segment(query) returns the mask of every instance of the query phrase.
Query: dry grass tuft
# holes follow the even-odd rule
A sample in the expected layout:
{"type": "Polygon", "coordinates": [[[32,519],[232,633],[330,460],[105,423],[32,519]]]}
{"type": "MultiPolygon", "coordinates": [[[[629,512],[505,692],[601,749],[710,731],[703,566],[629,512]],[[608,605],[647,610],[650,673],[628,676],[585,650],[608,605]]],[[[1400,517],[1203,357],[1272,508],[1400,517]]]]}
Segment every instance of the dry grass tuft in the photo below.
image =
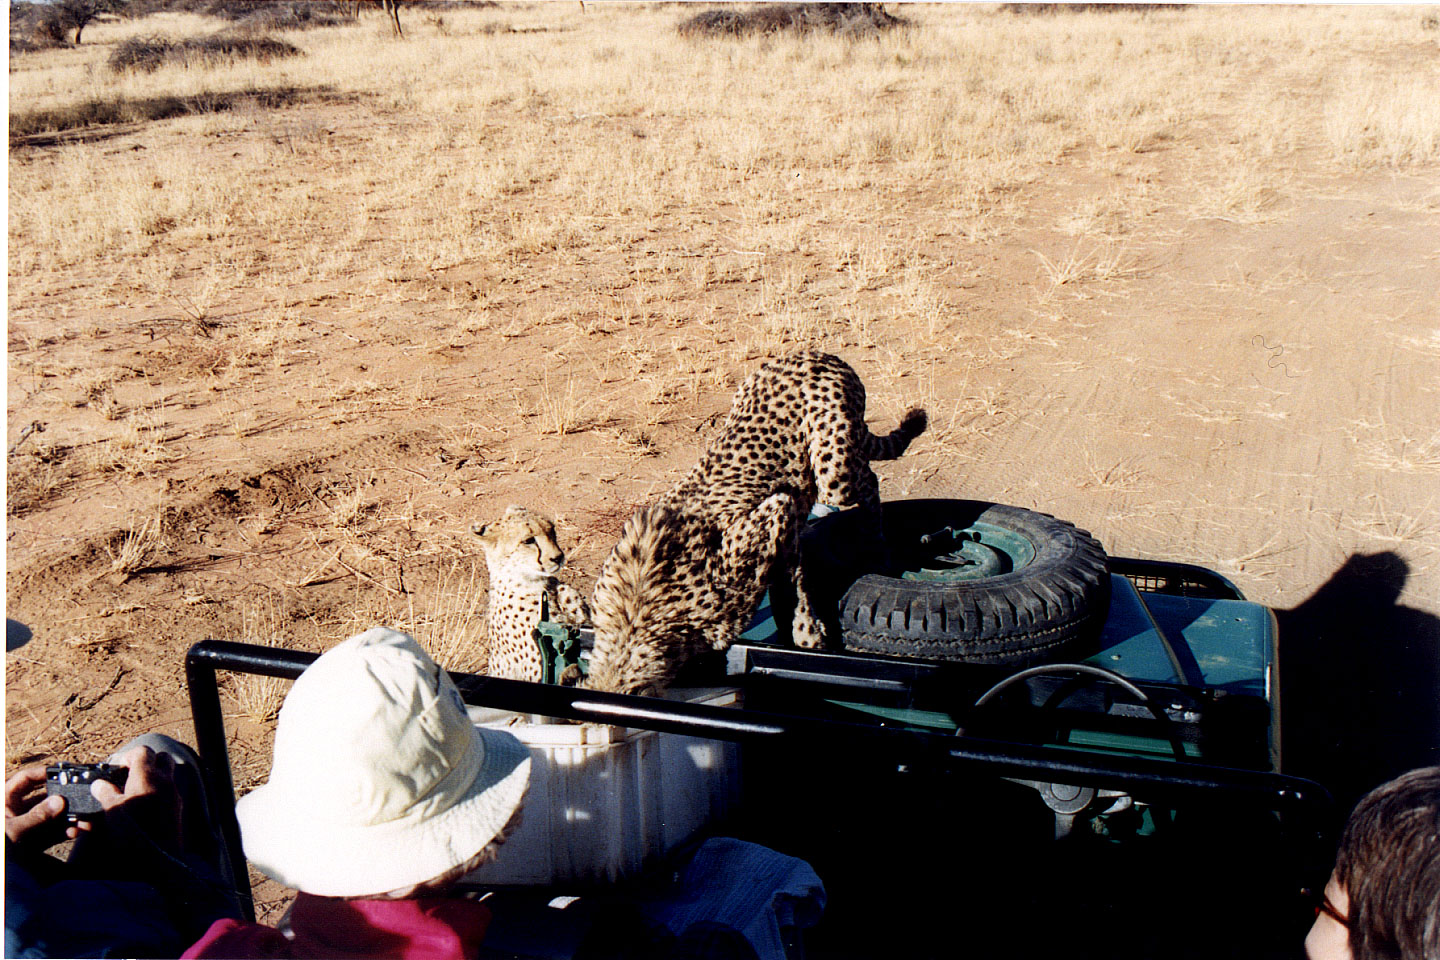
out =
{"type": "Polygon", "coordinates": [[[1373,505],[1369,514],[1356,514],[1346,511],[1339,515],[1338,526],[1361,537],[1361,549],[1373,549],[1373,544],[1379,543],[1388,548],[1403,550],[1416,559],[1426,558],[1440,551],[1440,518],[1435,511],[1433,502],[1414,512],[1391,509],[1379,496],[1373,495],[1366,498],[1373,505]]]}
{"type": "Polygon", "coordinates": [[[1036,250],[1035,255],[1040,261],[1041,267],[1051,286],[1051,292],[1062,286],[1076,286],[1087,283],[1133,279],[1139,275],[1140,269],[1134,258],[1130,256],[1124,247],[1106,243],[1085,250],[1083,244],[1077,244],[1064,258],[1053,260],[1036,250]]]}
{"type": "Polygon", "coordinates": [[[421,601],[426,603],[426,610],[418,615],[412,612],[407,628],[439,664],[452,672],[483,673],[488,665],[488,645],[485,621],[488,578],[483,574],[483,564],[469,558],[455,562],[440,576],[431,589],[421,594],[421,601]]]}
{"type": "MultiPolygon", "coordinates": [[[[268,723],[276,718],[291,684],[289,680],[252,674],[236,674],[231,679],[230,692],[236,703],[238,715],[257,723],[268,723]]],[[[240,642],[270,647],[293,647],[283,628],[283,621],[274,598],[270,597],[262,602],[247,602],[242,605],[240,642]]]]}
{"type": "MultiPolygon", "coordinates": [[[[353,528],[362,522],[372,511],[375,506],[366,488],[367,482],[356,478],[353,488],[347,489],[334,498],[328,505],[330,526],[339,529],[353,528]]],[[[374,483],[372,478],[369,483],[374,483]]]]}
{"type": "Polygon", "coordinates": [[[1429,472],[1440,471],[1440,430],[1427,437],[1412,435],[1407,431],[1386,426],[1380,434],[1360,441],[1360,463],[1384,472],[1399,473],[1429,472]]]}
{"type": "Polygon", "coordinates": [[[110,573],[124,579],[128,579],[148,566],[164,546],[161,536],[161,521],[157,518],[148,518],[137,526],[133,523],[129,525],[117,545],[107,542],[104,547],[111,559],[110,573]]]}
{"type": "Polygon", "coordinates": [[[1126,459],[1122,458],[1107,466],[1103,464],[1109,461],[1097,463],[1087,450],[1084,456],[1086,473],[1090,476],[1088,480],[1083,480],[1077,485],[1083,488],[1095,488],[1112,491],[1131,491],[1140,486],[1145,477],[1141,471],[1128,465],[1126,459]]]}
{"type": "Polygon", "coordinates": [[[62,469],[54,462],[33,454],[26,455],[11,463],[7,471],[6,512],[8,516],[18,516],[38,508],[52,499],[63,487],[66,477],[62,469]]]}
{"type": "Polygon", "coordinates": [[[1350,78],[1326,104],[1324,120],[1325,134],[1335,153],[1357,168],[1378,166],[1396,168],[1425,164],[1440,159],[1440,78],[1433,73],[1418,72],[1402,76],[1382,77],[1361,76],[1350,78]]]}
{"type": "Polygon", "coordinates": [[[1252,579],[1267,579],[1273,577],[1276,572],[1285,568],[1287,561],[1280,559],[1300,548],[1300,543],[1280,543],[1280,533],[1275,533],[1259,546],[1240,555],[1222,558],[1219,562],[1221,567],[1238,574],[1245,574],[1252,579]]]}
{"type": "Polygon", "coordinates": [[[181,454],[167,442],[163,425],[157,421],[157,411],[141,408],[129,412],[116,435],[85,449],[84,462],[89,469],[98,473],[117,473],[139,476],[149,475],[156,467],[179,458],[181,454]]]}
{"type": "Polygon", "coordinates": [[[324,624],[322,642],[327,647],[379,625],[384,625],[411,634],[445,669],[458,672],[483,673],[488,662],[488,646],[485,621],[488,580],[483,561],[469,555],[460,557],[436,574],[428,574],[406,568],[406,580],[420,583],[404,594],[369,589],[357,594],[354,601],[345,606],[340,617],[324,624]]]}
{"type": "Polygon", "coordinates": [[[1273,173],[1254,159],[1238,159],[1234,162],[1226,165],[1227,173],[1214,187],[1199,194],[1192,209],[1197,217],[1243,224],[1255,224],[1275,219],[1282,196],[1273,173]]]}
{"type": "Polygon", "coordinates": [[[588,428],[593,424],[587,412],[596,402],[594,397],[577,396],[577,386],[574,377],[567,378],[563,388],[553,385],[547,372],[542,380],[537,395],[532,398],[522,397],[519,402],[519,410],[522,415],[536,419],[538,430],[545,435],[565,436],[588,428]]]}

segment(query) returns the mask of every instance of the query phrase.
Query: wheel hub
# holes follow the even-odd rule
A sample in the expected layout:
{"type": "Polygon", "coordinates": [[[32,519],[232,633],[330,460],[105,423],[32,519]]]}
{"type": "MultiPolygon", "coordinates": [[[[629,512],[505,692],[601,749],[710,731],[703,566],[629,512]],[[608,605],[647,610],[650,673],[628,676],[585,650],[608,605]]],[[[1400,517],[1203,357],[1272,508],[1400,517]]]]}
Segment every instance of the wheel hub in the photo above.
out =
{"type": "Polygon", "coordinates": [[[940,582],[955,582],[983,579],[1000,575],[1025,566],[1034,558],[1035,549],[1028,539],[1012,531],[984,523],[977,523],[959,530],[949,526],[921,537],[922,559],[901,573],[901,579],[940,582]]]}

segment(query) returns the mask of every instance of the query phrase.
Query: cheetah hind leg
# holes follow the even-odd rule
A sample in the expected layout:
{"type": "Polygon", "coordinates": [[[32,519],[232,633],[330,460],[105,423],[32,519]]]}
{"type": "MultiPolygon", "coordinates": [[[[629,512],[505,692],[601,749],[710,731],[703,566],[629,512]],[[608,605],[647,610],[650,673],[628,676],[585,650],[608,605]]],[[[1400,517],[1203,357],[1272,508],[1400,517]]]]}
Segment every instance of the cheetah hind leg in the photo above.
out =
{"type": "MultiPolygon", "coordinates": [[[[733,622],[725,624],[723,642],[715,644],[722,649],[747,627],[760,603],[761,596],[773,580],[783,576],[798,588],[802,586],[799,565],[799,535],[808,512],[801,497],[789,492],[780,492],[769,497],[724,531],[720,555],[723,581],[738,600],[732,611],[733,622]]],[[[821,636],[807,607],[806,637],[821,636]]]]}
{"type": "Polygon", "coordinates": [[[819,649],[826,646],[830,638],[823,621],[817,614],[806,581],[804,566],[801,562],[798,550],[792,550],[790,557],[790,573],[795,595],[793,612],[791,620],[791,638],[794,645],[803,649],[819,649]]]}
{"type": "Polygon", "coordinates": [[[738,635],[749,625],[765,589],[769,586],[777,591],[772,594],[772,609],[791,607],[791,640],[797,646],[811,650],[825,646],[831,634],[818,614],[818,606],[807,585],[800,555],[800,537],[808,512],[802,498],[787,492],[780,492],[771,496],[726,531],[722,553],[726,569],[726,580],[753,600],[740,609],[738,623],[727,626],[728,636],[738,635]]]}

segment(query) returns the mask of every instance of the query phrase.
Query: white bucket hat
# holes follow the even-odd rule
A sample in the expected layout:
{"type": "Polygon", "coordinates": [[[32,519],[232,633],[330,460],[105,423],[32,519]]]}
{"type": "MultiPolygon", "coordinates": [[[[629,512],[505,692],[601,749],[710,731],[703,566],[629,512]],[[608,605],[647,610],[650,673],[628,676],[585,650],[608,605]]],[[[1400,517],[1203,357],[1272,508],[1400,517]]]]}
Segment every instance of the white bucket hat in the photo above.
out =
{"type": "Polygon", "coordinates": [[[472,858],[505,826],[524,798],[530,771],[529,749],[505,731],[475,728],[451,679],[409,635],[378,626],[323,653],[296,681],[280,710],[270,779],[236,804],[245,854],[256,867],[284,885],[318,896],[347,897],[375,895],[432,879],[472,858]]]}

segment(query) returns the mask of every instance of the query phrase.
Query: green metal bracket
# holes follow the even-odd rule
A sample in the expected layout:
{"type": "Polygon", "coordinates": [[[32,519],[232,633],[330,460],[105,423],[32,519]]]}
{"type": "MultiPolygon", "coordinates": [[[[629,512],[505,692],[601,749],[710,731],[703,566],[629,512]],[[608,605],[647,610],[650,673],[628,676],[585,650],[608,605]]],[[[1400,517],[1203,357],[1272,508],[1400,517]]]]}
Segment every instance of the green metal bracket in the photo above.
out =
{"type": "Polygon", "coordinates": [[[541,652],[542,662],[542,683],[557,684],[561,676],[569,666],[576,665],[583,673],[586,668],[581,659],[580,627],[543,620],[532,632],[532,636],[541,652]]]}

